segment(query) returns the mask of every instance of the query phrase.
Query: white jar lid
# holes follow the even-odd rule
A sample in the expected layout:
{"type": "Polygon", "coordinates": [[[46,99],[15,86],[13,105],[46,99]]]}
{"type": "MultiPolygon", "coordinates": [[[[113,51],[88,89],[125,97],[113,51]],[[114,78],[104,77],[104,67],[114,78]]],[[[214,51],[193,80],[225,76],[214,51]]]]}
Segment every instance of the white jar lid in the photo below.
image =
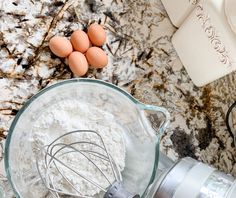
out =
{"type": "Polygon", "coordinates": [[[233,32],[236,33],[236,0],[225,0],[225,13],[229,24],[233,32]]]}

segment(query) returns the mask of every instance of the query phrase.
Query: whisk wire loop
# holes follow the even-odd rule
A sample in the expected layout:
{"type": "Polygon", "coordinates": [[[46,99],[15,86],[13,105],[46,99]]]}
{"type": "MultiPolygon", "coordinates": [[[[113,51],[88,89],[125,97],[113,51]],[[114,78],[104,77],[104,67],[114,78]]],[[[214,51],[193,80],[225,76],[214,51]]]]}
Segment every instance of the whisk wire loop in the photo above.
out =
{"type": "Polygon", "coordinates": [[[63,163],[63,158],[72,153],[77,153],[85,159],[98,171],[109,184],[111,186],[113,181],[108,178],[102,169],[98,166],[94,160],[97,158],[101,160],[101,163],[108,163],[114,177],[114,181],[122,181],[121,174],[117,165],[114,160],[108,152],[104,142],[101,135],[95,131],[91,130],[76,130],[64,134],[60,136],[53,141],[49,144],[45,146],[40,150],[39,154],[43,155],[43,160],[39,162],[39,155],[37,156],[36,160],[36,164],[39,175],[42,181],[51,194],[56,198],[61,198],[60,194],[61,195],[67,195],[76,197],[87,198],[91,198],[91,196],[86,195],[81,192],[77,187],[73,185],[69,178],[63,173],[63,170],[67,169],[85,181],[93,185],[104,192],[107,192],[107,189],[101,186],[101,185],[79,171],[75,170],[75,167],[70,166],[64,162],[63,163]],[[53,171],[57,171],[64,181],[70,186],[73,191],[68,191],[68,189],[60,189],[54,182],[53,171]],[[70,136],[76,134],[80,134],[84,133],[88,134],[92,134],[88,136],[89,140],[84,140],[78,141],[79,136],[76,136],[76,141],[68,142],[68,140],[71,140],[70,136]],[[94,136],[96,141],[92,141],[91,135],[94,136]],[[39,165],[43,164],[43,168],[39,165]],[[68,137],[70,139],[65,139],[68,137]],[[52,172],[52,167],[54,168],[52,172]]]}

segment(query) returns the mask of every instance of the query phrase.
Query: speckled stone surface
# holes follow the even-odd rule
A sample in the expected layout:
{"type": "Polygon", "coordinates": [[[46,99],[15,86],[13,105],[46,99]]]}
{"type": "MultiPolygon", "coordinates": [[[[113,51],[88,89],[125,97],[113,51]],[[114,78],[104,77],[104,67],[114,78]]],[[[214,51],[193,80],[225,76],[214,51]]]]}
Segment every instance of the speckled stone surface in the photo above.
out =
{"type": "Polygon", "coordinates": [[[107,43],[103,47],[109,57],[109,65],[101,70],[90,69],[86,77],[101,79],[111,82],[125,89],[139,100],[145,103],[166,107],[171,115],[171,125],[163,137],[161,145],[161,150],[174,160],[182,157],[191,156],[236,176],[236,150],[233,145],[233,141],[226,129],[224,118],[229,105],[236,99],[236,74],[233,73],[213,83],[201,88],[194,86],[181,63],[171,43],[171,38],[176,30],[171,23],[162,5],[160,0],[152,0],[148,1],[142,0],[131,1],[127,0],[92,0],[70,1],[32,0],[1,0],[0,5],[0,106],[0,136],[3,141],[6,137],[9,127],[16,113],[22,106],[26,100],[43,88],[58,81],[74,77],[66,64],[66,60],[55,57],[48,48],[48,40],[56,34],[65,36],[69,38],[72,32],[78,28],[86,30],[87,26],[95,21],[100,23],[104,26],[108,36],[107,43]]]}

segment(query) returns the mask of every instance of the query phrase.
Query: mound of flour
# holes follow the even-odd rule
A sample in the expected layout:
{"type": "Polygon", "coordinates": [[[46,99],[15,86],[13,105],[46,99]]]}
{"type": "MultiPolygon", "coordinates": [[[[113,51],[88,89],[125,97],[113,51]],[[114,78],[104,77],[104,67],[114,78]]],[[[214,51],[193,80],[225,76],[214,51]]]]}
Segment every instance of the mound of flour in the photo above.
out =
{"type": "MultiPolygon", "coordinates": [[[[36,121],[32,129],[32,135],[31,143],[33,151],[36,155],[39,148],[48,144],[61,135],[68,132],[76,130],[92,130],[98,132],[101,136],[109,153],[117,164],[120,171],[124,170],[125,164],[125,146],[123,136],[123,128],[114,121],[113,115],[100,109],[85,103],[73,99],[71,100],[63,100],[47,108],[47,110],[42,113],[36,121]]],[[[62,160],[68,164],[68,165],[76,170],[81,172],[86,176],[105,188],[109,186],[109,184],[101,174],[98,169],[94,168],[87,160],[76,153],[71,153],[62,157],[62,160]]],[[[92,196],[100,192],[100,189],[89,183],[66,168],[62,168],[60,169],[70,182],[83,194],[90,196],[92,196]]],[[[58,171],[53,171],[52,169],[53,181],[57,187],[71,191],[70,185],[63,179],[58,171]]],[[[96,164],[106,175],[109,180],[115,180],[109,164],[99,160],[95,156],[94,160],[96,164]]],[[[69,137],[62,143],[69,143],[75,141],[76,138],[88,140],[95,138],[87,134],[74,134],[69,137]]],[[[39,162],[43,161],[43,156],[39,161],[39,162]]],[[[42,198],[46,196],[38,196],[42,198]]]]}

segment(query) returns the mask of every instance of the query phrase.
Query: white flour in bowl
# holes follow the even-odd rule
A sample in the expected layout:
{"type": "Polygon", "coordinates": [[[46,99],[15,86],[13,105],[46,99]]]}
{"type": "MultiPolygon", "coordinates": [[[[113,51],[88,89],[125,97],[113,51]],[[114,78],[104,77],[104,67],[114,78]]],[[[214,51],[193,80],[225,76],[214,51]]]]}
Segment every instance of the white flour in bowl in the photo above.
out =
{"type": "MultiPolygon", "coordinates": [[[[32,135],[31,143],[34,155],[38,154],[38,149],[48,144],[61,135],[68,132],[76,130],[93,130],[99,133],[102,137],[108,151],[118,166],[121,172],[125,166],[125,145],[123,137],[124,129],[117,123],[116,123],[113,115],[98,108],[85,103],[83,103],[77,100],[64,100],[51,106],[38,117],[32,128],[32,135]]],[[[105,188],[109,186],[109,184],[99,172],[97,168],[92,168],[87,161],[80,157],[75,153],[71,153],[62,159],[67,162],[69,166],[82,171],[82,173],[105,188]]],[[[76,188],[84,194],[92,196],[100,192],[100,190],[93,185],[86,182],[80,177],[74,174],[68,169],[64,168],[62,171],[76,188]]],[[[61,175],[56,171],[52,171],[54,175],[53,176],[54,183],[60,188],[72,190],[67,182],[63,181],[61,175]]],[[[98,166],[104,171],[108,178],[112,180],[114,177],[108,163],[102,163],[101,161],[94,159],[98,166]]],[[[76,136],[79,134],[74,134],[64,141],[71,142],[74,138],[74,142],[78,138],[89,140],[90,136],[86,134],[80,134],[80,138],[76,136]]],[[[43,187],[38,188],[38,194],[37,198],[46,197],[47,191],[44,192],[43,187]]],[[[40,161],[44,159],[39,159],[40,161]]]]}

